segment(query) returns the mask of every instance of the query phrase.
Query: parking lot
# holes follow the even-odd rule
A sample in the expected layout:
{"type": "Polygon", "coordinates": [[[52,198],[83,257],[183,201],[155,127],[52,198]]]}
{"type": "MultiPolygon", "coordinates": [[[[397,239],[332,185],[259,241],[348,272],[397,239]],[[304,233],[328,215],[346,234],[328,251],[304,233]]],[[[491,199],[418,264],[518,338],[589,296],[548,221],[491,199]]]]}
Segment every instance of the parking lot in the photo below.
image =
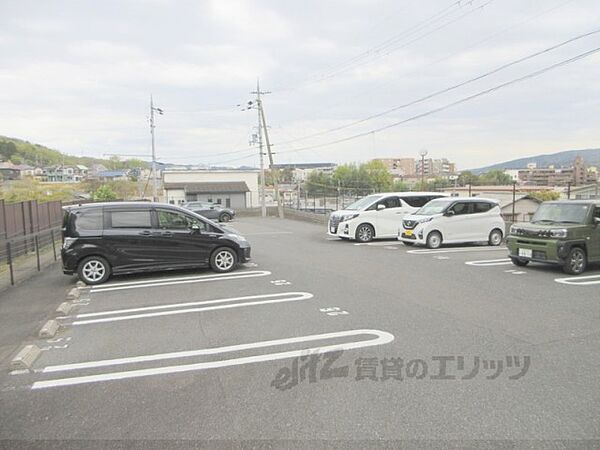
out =
{"type": "Polygon", "coordinates": [[[532,265],[522,268],[511,265],[505,248],[479,245],[446,247],[436,250],[408,247],[395,240],[358,244],[326,236],[326,227],[299,221],[242,217],[231,224],[252,242],[253,260],[238,271],[219,275],[207,270],[119,277],[84,292],[73,312],[57,319],[64,326],[55,338],[35,341],[43,350],[31,371],[8,371],[4,362],[0,382],[0,438],[6,439],[281,439],[300,440],[463,439],[554,440],[599,439],[600,374],[600,267],[592,267],[583,277],[568,277],[554,266],[532,265]]]}

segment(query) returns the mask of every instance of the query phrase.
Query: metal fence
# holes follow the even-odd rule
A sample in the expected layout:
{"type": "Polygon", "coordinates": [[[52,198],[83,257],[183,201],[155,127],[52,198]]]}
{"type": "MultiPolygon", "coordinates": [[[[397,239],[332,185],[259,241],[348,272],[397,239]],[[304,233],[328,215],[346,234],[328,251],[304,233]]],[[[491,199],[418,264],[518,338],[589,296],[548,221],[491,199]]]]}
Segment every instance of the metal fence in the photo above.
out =
{"type": "Polygon", "coordinates": [[[288,208],[320,214],[327,214],[336,210],[342,209],[367,195],[371,194],[371,191],[365,192],[348,192],[333,190],[318,192],[309,192],[302,190],[291,192],[286,192],[282,193],[284,206],[288,208]]]}
{"type": "Polygon", "coordinates": [[[45,267],[58,260],[62,239],[59,227],[5,240],[0,243],[0,290],[13,285],[29,277],[34,273],[40,271],[45,267]]]}

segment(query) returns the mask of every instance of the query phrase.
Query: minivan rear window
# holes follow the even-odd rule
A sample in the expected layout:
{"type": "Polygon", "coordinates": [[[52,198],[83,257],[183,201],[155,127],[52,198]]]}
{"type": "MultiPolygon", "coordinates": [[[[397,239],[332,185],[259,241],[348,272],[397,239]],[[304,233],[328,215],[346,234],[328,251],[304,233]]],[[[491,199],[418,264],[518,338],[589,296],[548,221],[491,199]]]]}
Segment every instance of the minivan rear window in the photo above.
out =
{"type": "Polygon", "coordinates": [[[426,204],[431,200],[440,197],[432,196],[404,196],[406,197],[402,197],[402,200],[410,206],[420,208],[426,204]]]}
{"type": "Polygon", "coordinates": [[[148,210],[124,211],[120,210],[118,211],[109,211],[110,223],[111,228],[152,228],[150,211],[148,210]]]}
{"type": "Polygon", "coordinates": [[[96,230],[103,230],[103,213],[102,209],[86,209],[74,212],[73,226],[77,232],[96,230]]]}

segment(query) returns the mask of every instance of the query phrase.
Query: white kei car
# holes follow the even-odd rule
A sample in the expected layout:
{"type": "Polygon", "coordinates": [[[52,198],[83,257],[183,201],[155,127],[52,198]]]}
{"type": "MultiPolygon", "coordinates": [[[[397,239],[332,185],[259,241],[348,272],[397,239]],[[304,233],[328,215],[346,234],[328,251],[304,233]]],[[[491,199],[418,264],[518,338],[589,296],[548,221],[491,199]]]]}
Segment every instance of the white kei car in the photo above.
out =
{"type": "Polygon", "coordinates": [[[433,200],[413,214],[405,217],[403,221],[403,229],[398,232],[398,239],[407,245],[412,245],[416,244],[425,245],[429,248],[438,248],[443,244],[485,242],[495,247],[502,243],[505,231],[505,223],[501,215],[499,206],[496,200],[473,197],[451,197],[433,200]]]}

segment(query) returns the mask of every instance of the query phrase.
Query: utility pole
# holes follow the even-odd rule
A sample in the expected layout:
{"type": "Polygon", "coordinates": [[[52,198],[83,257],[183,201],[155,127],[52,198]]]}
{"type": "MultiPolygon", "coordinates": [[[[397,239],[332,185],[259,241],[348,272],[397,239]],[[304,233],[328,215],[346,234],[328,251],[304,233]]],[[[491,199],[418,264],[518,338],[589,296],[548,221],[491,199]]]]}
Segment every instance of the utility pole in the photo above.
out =
{"type": "Polygon", "coordinates": [[[265,183],[264,153],[263,148],[262,122],[261,107],[261,101],[260,97],[261,93],[266,93],[260,91],[259,81],[257,78],[257,87],[256,91],[250,92],[257,95],[256,102],[257,106],[258,122],[258,133],[259,155],[260,166],[259,195],[259,199],[261,207],[261,216],[266,217],[265,183]]]}
{"type": "Polygon", "coordinates": [[[157,201],[158,199],[157,195],[158,191],[157,177],[156,170],[156,161],[155,142],[154,127],[155,129],[154,120],[154,112],[156,111],[161,115],[163,114],[163,110],[159,108],[155,108],[153,104],[153,99],[151,94],[150,107],[150,120],[151,142],[151,148],[152,166],[151,170],[153,179],[153,201],[157,201]]]}
{"type": "MultiPolygon", "coordinates": [[[[259,81],[257,78],[257,90],[252,93],[257,95],[257,105],[259,117],[259,136],[261,147],[261,167],[262,165],[262,143],[260,131],[262,121],[262,128],[264,131],[265,143],[266,143],[269,160],[269,166],[274,182],[274,188],[279,217],[283,219],[283,209],[280,198],[278,183],[278,174],[274,166],[273,159],[273,155],[269,138],[267,125],[261,98],[261,94],[269,94],[270,92],[260,90],[259,81]]],[[[260,169],[263,171],[263,197],[264,195],[264,169],[260,169]]]]}
{"type": "Polygon", "coordinates": [[[516,222],[515,217],[516,189],[516,181],[513,181],[512,184],[512,219],[510,219],[514,222],[516,222]]]}

